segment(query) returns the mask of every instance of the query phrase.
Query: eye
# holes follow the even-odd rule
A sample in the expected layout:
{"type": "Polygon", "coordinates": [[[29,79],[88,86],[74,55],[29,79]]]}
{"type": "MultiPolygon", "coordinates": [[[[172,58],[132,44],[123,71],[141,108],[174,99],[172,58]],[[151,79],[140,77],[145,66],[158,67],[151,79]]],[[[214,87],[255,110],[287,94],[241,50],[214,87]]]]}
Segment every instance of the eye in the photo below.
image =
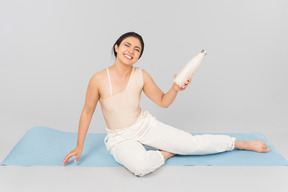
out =
{"type": "Polygon", "coordinates": [[[129,47],[129,45],[127,44],[124,45],[127,47],[129,47]]]}
{"type": "Polygon", "coordinates": [[[138,49],[134,49],[138,52],[140,52],[140,50],[138,49]]]}

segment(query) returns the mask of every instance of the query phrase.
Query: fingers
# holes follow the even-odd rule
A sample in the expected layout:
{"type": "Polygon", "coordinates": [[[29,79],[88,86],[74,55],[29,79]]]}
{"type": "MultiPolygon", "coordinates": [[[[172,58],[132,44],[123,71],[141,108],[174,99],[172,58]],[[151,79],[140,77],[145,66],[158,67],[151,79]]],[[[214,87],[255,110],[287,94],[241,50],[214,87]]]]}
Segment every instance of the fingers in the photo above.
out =
{"type": "Polygon", "coordinates": [[[190,84],[191,80],[191,78],[190,78],[185,82],[185,86],[186,85],[190,84]]]}
{"type": "Polygon", "coordinates": [[[179,90],[185,90],[187,88],[191,81],[191,78],[189,78],[182,87],[178,87],[181,89],[179,90]]]}
{"type": "Polygon", "coordinates": [[[176,90],[179,91],[183,91],[184,90],[189,86],[185,84],[186,85],[181,86],[181,87],[177,85],[176,86],[176,90]]]}
{"type": "Polygon", "coordinates": [[[74,152],[70,152],[64,159],[63,164],[66,165],[71,157],[77,154],[74,152]]]}
{"type": "Polygon", "coordinates": [[[180,88],[181,90],[181,91],[186,89],[188,86],[186,83],[185,85],[180,88]]]}
{"type": "Polygon", "coordinates": [[[75,164],[76,163],[79,157],[79,155],[77,153],[76,156],[74,160],[75,164]]]}
{"type": "Polygon", "coordinates": [[[184,88],[185,85],[187,87],[191,82],[191,78],[189,78],[184,84],[181,88],[184,88]]]}
{"type": "MultiPolygon", "coordinates": [[[[185,83],[184,85],[180,87],[180,86],[177,85],[176,90],[177,91],[182,91],[186,89],[191,82],[191,78],[189,78],[185,83]]],[[[178,75],[174,74],[174,78],[176,78],[176,76],[178,75]]]]}

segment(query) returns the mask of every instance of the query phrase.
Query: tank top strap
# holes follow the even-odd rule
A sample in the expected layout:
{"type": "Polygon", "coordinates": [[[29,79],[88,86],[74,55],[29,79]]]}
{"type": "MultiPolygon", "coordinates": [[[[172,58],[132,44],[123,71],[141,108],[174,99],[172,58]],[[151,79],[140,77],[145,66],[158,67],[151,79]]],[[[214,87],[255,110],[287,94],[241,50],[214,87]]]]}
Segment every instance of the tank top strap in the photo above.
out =
{"type": "Polygon", "coordinates": [[[108,78],[109,82],[110,94],[111,97],[112,95],[112,88],[110,76],[108,68],[106,68],[108,78]]]}
{"type": "Polygon", "coordinates": [[[143,78],[142,69],[138,67],[136,67],[135,71],[135,75],[134,79],[135,77],[134,81],[137,82],[138,85],[142,87],[143,87],[144,81],[143,83],[143,78]]]}

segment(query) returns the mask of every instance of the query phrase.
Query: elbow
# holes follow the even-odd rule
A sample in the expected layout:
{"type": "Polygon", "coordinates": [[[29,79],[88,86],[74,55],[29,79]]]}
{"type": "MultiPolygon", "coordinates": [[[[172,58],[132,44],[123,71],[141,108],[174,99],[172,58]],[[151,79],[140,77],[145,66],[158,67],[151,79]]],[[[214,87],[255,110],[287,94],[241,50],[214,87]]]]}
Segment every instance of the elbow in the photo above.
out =
{"type": "Polygon", "coordinates": [[[160,101],[158,105],[162,108],[168,108],[169,107],[171,103],[169,103],[165,100],[164,99],[165,94],[163,92],[163,94],[160,101]]]}
{"type": "Polygon", "coordinates": [[[158,105],[163,108],[167,108],[171,105],[167,104],[160,104],[162,105],[158,105]]]}

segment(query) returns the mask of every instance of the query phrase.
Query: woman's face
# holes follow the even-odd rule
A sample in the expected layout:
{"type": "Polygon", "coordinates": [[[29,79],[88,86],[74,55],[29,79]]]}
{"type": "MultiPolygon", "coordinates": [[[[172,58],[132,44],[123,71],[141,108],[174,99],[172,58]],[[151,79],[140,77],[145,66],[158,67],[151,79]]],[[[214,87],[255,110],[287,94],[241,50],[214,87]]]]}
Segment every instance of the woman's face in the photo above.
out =
{"type": "Polygon", "coordinates": [[[134,37],[128,37],[124,39],[119,46],[115,45],[115,50],[117,53],[117,60],[118,60],[125,64],[132,65],[137,62],[140,56],[142,47],[141,46],[140,40],[134,37]]]}

